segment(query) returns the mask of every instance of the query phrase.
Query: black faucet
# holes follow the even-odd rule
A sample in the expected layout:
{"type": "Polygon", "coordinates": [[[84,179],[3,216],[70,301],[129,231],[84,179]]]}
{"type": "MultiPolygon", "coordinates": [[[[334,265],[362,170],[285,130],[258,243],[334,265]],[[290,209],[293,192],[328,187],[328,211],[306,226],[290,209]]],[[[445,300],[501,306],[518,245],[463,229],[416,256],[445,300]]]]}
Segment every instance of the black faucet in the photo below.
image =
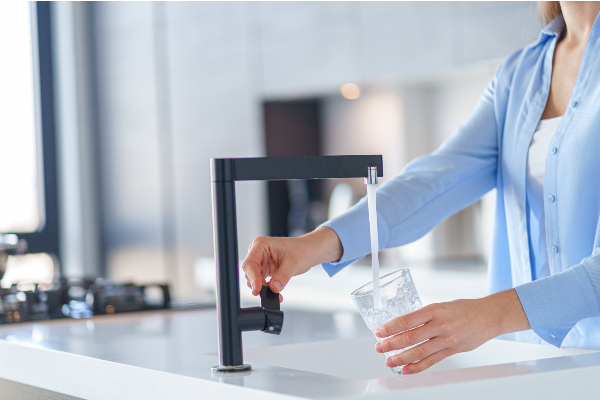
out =
{"type": "Polygon", "coordinates": [[[217,307],[219,330],[219,350],[220,364],[212,368],[213,372],[231,373],[249,371],[251,366],[243,363],[242,342],[242,331],[258,330],[273,334],[280,334],[283,323],[283,314],[279,307],[279,296],[265,286],[261,289],[261,299],[262,307],[240,308],[239,276],[235,189],[235,181],[349,178],[369,177],[369,167],[377,167],[377,176],[383,176],[382,155],[358,155],[351,156],[277,157],[226,159],[211,159],[213,229],[217,279],[217,307]]]}

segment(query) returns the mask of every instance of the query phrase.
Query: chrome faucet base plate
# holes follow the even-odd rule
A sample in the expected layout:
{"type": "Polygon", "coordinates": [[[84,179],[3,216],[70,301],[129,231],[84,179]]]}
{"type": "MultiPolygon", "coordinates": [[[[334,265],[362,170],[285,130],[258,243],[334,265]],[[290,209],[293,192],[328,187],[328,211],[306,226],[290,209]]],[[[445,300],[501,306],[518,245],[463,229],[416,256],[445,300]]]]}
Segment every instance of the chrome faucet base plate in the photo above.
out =
{"type": "Polygon", "coordinates": [[[251,371],[251,365],[247,364],[242,364],[244,365],[232,366],[213,366],[211,369],[212,372],[221,373],[238,373],[251,371]]]}

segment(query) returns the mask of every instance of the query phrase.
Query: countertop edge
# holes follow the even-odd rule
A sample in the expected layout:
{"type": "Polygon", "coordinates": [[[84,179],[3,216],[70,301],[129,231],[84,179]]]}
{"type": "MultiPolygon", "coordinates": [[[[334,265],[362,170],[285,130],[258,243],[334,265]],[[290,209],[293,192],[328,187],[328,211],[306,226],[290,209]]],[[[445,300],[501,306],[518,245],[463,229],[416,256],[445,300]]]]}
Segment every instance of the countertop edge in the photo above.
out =
{"type": "Polygon", "coordinates": [[[85,399],[176,399],[197,398],[198,394],[210,398],[218,396],[229,396],[239,398],[243,396],[245,400],[286,399],[300,399],[298,397],[221,383],[107,361],[24,344],[0,339],[0,378],[11,381],[55,392],[85,399]]]}

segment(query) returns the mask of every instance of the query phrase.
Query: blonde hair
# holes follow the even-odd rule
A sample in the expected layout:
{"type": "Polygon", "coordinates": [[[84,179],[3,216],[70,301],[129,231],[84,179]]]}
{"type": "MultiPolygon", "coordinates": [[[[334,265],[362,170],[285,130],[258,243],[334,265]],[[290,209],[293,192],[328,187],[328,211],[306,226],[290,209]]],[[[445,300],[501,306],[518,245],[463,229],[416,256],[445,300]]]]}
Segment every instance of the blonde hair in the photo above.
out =
{"type": "Polygon", "coordinates": [[[538,14],[544,25],[546,25],[549,23],[562,13],[562,10],[559,1],[537,1],[538,9],[538,14]]]}

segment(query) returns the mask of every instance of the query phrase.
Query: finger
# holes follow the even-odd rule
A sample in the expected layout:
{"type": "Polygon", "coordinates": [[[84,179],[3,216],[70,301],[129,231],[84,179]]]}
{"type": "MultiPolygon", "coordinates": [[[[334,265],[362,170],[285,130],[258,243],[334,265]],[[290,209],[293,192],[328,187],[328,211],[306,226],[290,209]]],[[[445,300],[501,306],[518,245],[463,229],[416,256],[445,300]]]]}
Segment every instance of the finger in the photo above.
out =
{"type": "Polygon", "coordinates": [[[280,303],[283,301],[283,297],[280,293],[279,295],[279,299],[280,303]]]}
{"type": "Polygon", "coordinates": [[[431,326],[433,324],[426,324],[417,328],[410,330],[404,332],[383,340],[376,344],[376,351],[380,353],[390,352],[390,351],[403,349],[407,347],[415,345],[436,336],[435,328],[431,326]]]}
{"type": "Polygon", "coordinates": [[[386,365],[392,367],[405,365],[417,362],[426,358],[448,347],[438,338],[432,339],[410,349],[406,350],[399,354],[397,354],[386,359],[386,365]]]}
{"type": "Polygon", "coordinates": [[[247,256],[242,265],[242,268],[251,286],[253,295],[258,295],[262,287],[266,282],[261,272],[264,256],[265,256],[263,251],[262,246],[252,246],[247,256]]]}
{"type": "Polygon", "coordinates": [[[261,274],[265,279],[271,276],[277,271],[278,267],[274,261],[272,257],[268,257],[266,261],[262,264],[261,273],[261,274]]]}
{"type": "MultiPolygon", "coordinates": [[[[247,287],[251,289],[252,290],[253,288],[251,283],[249,282],[251,281],[247,281],[246,283],[247,287]]],[[[254,295],[254,292],[251,293],[254,295]]]]}
{"type": "MultiPolygon", "coordinates": [[[[246,283],[247,287],[251,289],[252,291],[253,289],[253,287],[250,281],[247,281],[246,283]]],[[[252,293],[255,297],[257,295],[255,294],[254,294],[253,290],[252,293]]],[[[259,293],[260,295],[260,292],[259,293]]]]}
{"type": "Polygon", "coordinates": [[[273,292],[278,293],[283,290],[293,275],[293,267],[288,263],[284,262],[273,276],[269,282],[269,286],[273,292]]]}
{"type": "Polygon", "coordinates": [[[433,309],[431,306],[427,306],[416,311],[399,317],[377,328],[375,332],[375,337],[385,338],[400,333],[427,323],[433,319],[433,309]]]}
{"type": "Polygon", "coordinates": [[[252,294],[256,296],[260,293],[260,288],[262,287],[264,279],[261,274],[256,272],[260,270],[260,266],[255,262],[250,260],[245,260],[242,265],[242,269],[244,270],[248,285],[252,290],[252,294]]]}
{"type": "MultiPolygon", "coordinates": [[[[252,285],[253,281],[252,280],[248,275],[249,274],[245,274],[245,278],[247,282],[247,286],[252,289],[252,285]]],[[[263,281],[260,283],[262,284],[266,283],[266,280],[265,282],[263,278],[263,281]]]]}
{"type": "Polygon", "coordinates": [[[451,355],[456,353],[449,348],[445,348],[415,363],[407,365],[402,369],[402,375],[407,375],[421,372],[431,367],[437,363],[451,355]]]}

